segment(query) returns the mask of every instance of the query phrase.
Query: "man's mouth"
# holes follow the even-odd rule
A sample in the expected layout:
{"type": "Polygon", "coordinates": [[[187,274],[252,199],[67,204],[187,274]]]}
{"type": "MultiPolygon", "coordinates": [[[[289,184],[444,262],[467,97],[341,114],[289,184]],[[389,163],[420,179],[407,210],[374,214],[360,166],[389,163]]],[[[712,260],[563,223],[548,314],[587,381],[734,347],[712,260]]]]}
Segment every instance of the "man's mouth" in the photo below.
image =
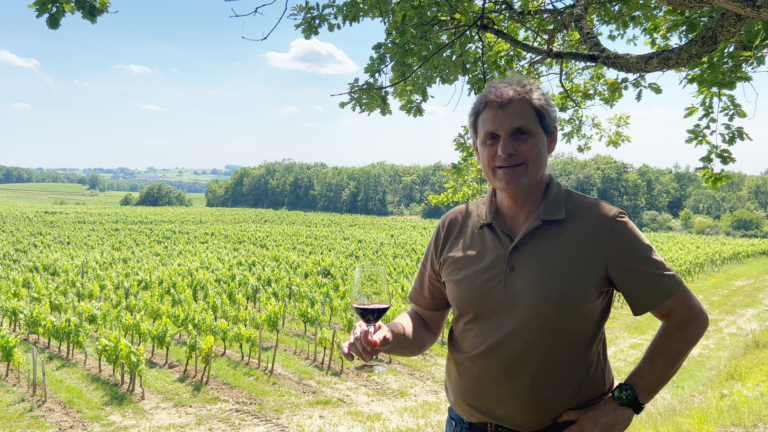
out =
{"type": "Polygon", "coordinates": [[[524,164],[522,162],[520,163],[515,164],[503,165],[497,166],[498,169],[510,169],[520,167],[524,164]]]}

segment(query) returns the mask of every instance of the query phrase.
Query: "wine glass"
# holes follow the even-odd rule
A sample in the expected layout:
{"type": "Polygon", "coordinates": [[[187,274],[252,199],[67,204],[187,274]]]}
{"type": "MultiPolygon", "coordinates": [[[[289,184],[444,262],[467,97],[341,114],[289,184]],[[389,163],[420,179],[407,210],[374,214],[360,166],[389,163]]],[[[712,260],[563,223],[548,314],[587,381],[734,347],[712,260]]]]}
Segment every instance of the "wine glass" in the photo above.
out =
{"type": "MultiPolygon", "coordinates": [[[[362,321],[367,325],[369,332],[373,334],[377,322],[381,320],[390,308],[390,296],[384,267],[376,266],[360,266],[356,268],[354,284],[351,295],[351,307],[362,321]]],[[[371,361],[352,367],[355,371],[366,373],[377,373],[386,371],[389,367],[380,363],[376,363],[371,361]]]]}

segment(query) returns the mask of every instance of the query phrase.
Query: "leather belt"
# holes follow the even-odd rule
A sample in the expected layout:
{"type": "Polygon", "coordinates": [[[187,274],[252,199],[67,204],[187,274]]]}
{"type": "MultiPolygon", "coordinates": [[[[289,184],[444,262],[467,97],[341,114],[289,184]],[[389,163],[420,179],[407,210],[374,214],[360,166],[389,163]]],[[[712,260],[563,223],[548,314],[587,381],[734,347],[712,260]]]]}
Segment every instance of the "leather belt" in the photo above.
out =
{"type": "Polygon", "coordinates": [[[483,431],[494,432],[522,432],[515,429],[508,428],[501,425],[496,424],[488,422],[478,422],[476,423],[470,423],[471,427],[479,429],[483,431]]]}
{"type": "MultiPolygon", "coordinates": [[[[509,428],[504,426],[488,422],[479,422],[475,423],[469,423],[471,427],[484,431],[493,432],[523,432],[516,429],[509,428]]],[[[533,432],[560,431],[564,431],[568,427],[574,424],[576,422],[563,422],[548,426],[544,428],[533,432]]]]}

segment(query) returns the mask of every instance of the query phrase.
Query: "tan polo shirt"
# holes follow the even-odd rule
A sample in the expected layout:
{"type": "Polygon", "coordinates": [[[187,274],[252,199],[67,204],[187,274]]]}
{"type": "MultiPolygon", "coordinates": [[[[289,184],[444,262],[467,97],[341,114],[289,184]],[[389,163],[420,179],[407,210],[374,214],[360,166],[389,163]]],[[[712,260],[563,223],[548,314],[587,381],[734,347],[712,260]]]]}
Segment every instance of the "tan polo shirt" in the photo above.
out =
{"type": "Polygon", "coordinates": [[[451,406],[465,419],[472,422],[490,422],[525,431],[543,428],[566,410],[580,408],[601,401],[613,388],[614,380],[607,353],[604,325],[610,313],[615,289],[623,294],[634,315],[641,315],[659,306],[684,285],[681,279],[670,269],[624,212],[609,204],[564,188],[550,176],[547,190],[540,211],[516,239],[503,231],[495,217],[495,190],[475,201],[454,208],[443,216],[432,237],[409,295],[411,302],[427,310],[438,311],[453,307],[454,319],[449,333],[446,372],[446,393],[451,406]]]}

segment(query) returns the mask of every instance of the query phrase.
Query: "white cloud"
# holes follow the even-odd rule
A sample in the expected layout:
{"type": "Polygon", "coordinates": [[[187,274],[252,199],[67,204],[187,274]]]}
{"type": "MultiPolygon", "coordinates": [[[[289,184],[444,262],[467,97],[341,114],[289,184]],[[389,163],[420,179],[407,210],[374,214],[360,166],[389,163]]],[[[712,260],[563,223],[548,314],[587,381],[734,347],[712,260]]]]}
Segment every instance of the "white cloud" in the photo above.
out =
{"type": "Polygon", "coordinates": [[[337,74],[354,72],[358,69],[357,65],[340,49],[329,43],[324,43],[316,39],[307,40],[299,38],[292,42],[288,53],[267,52],[266,57],[270,65],[283,69],[293,69],[322,74],[337,74]]]}
{"type": "Polygon", "coordinates": [[[7,63],[11,65],[16,66],[34,69],[37,69],[40,63],[34,59],[27,59],[21,58],[13,54],[6,50],[0,50],[0,63],[7,63]]]}
{"type": "Polygon", "coordinates": [[[283,108],[282,108],[281,112],[284,114],[288,114],[295,113],[299,111],[297,107],[291,107],[287,106],[283,108]]]}
{"type": "Polygon", "coordinates": [[[175,73],[179,73],[180,72],[176,69],[172,68],[170,70],[175,73]]]}
{"type": "Polygon", "coordinates": [[[322,107],[318,106],[314,106],[314,109],[321,111],[321,112],[324,111],[322,107]]]}
{"type": "Polygon", "coordinates": [[[141,109],[153,111],[161,111],[164,109],[162,108],[154,105],[148,104],[138,104],[138,103],[135,105],[141,109]]]}
{"type": "Polygon", "coordinates": [[[90,85],[88,83],[77,80],[75,80],[71,81],[75,84],[78,84],[85,87],[89,87],[90,85]]]}
{"type": "Polygon", "coordinates": [[[152,70],[148,67],[139,65],[135,65],[131,64],[132,65],[119,65],[115,67],[123,68],[129,70],[133,73],[135,74],[150,73],[151,71],[152,70]]]}
{"type": "Polygon", "coordinates": [[[26,110],[31,109],[34,107],[33,106],[27,103],[14,103],[10,105],[13,108],[17,110],[26,110]]]}

